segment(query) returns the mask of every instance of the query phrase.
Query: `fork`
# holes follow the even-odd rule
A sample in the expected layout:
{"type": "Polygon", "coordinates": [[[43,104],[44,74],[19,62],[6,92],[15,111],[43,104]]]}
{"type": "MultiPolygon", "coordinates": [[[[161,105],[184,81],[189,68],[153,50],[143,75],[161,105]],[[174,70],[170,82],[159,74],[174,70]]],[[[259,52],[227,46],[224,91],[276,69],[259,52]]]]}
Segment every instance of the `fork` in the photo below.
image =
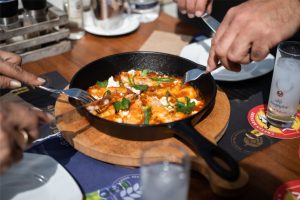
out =
{"type": "Polygon", "coordinates": [[[182,84],[184,84],[188,82],[196,80],[201,77],[201,76],[210,73],[207,71],[203,70],[197,68],[189,70],[186,72],[185,73],[182,79],[182,84]]]}
{"type": "Polygon", "coordinates": [[[63,90],[59,89],[47,88],[49,87],[41,86],[36,86],[39,88],[46,91],[58,94],[63,94],[71,98],[73,98],[80,101],[84,103],[88,103],[92,102],[96,100],[95,98],[85,91],[81,89],[77,88],[72,88],[63,90]]]}

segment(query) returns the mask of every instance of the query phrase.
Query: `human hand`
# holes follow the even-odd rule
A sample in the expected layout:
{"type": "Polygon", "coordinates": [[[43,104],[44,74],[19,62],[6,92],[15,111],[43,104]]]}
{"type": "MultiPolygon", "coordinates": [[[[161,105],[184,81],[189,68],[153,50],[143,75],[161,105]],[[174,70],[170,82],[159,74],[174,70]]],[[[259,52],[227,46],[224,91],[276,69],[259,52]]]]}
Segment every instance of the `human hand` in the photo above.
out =
{"type": "Polygon", "coordinates": [[[53,118],[51,115],[23,104],[10,102],[12,103],[0,103],[0,160],[0,173],[4,172],[8,167],[22,158],[22,150],[33,141],[38,138],[39,134],[38,129],[40,123],[49,123],[53,118]]]}
{"type": "Polygon", "coordinates": [[[240,71],[240,67],[235,63],[247,64],[253,61],[259,61],[266,57],[271,49],[280,42],[288,38],[294,34],[300,26],[300,0],[287,0],[283,2],[280,0],[250,0],[238,6],[231,8],[227,13],[219,27],[212,41],[208,62],[208,66],[207,70],[211,71],[216,68],[219,60],[228,70],[240,71]]]}
{"type": "Polygon", "coordinates": [[[212,4],[213,0],[177,0],[178,7],[182,14],[187,14],[189,18],[194,18],[195,16],[200,17],[206,12],[210,14],[212,10],[212,4]]]}
{"type": "Polygon", "coordinates": [[[23,82],[27,84],[35,86],[43,84],[45,80],[34,75],[24,70],[20,67],[21,63],[21,57],[13,53],[2,51],[0,49],[0,88],[14,88],[21,87],[21,82],[23,82]]]}

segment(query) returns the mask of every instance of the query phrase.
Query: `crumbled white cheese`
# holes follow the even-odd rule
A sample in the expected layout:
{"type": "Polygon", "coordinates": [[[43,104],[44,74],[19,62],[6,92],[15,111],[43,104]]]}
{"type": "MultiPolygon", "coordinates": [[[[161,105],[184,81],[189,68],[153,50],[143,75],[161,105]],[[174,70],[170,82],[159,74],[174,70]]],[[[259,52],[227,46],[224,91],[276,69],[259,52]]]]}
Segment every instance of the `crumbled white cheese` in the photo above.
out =
{"type": "Polygon", "coordinates": [[[120,111],[119,113],[122,117],[127,116],[128,116],[129,112],[130,111],[120,111]]]}
{"type": "Polygon", "coordinates": [[[164,96],[159,100],[163,106],[168,106],[168,104],[167,97],[164,96]]]}
{"type": "Polygon", "coordinates": [[[108,87],[120,87],[120,86],[119,82],[114,80],[113,76],[111,76],[108,80],[107,88],[108,87]]]}
{"type": "Polygon", "coordinates": [[[135,70],[131,69],[133,70],[131,70],[126,73],[133,75],[131,76],[135,75],[135,70]]]}
{"type": "Polygon", "coordinates": [[[141,91],[129,86],[128,84],[124,84],[125,87],[129,89],[133,92],[138,95],[142,92],[141,91]]]}
{"type": "Polygon", "coordinates": [[[190,102],[194,102],[195,104],[196,106],[198,102],[200,102],[195,99],[190,99],[190,102]]]}
{"type": "Polygon", "coordinates": [[[139,95],[141,92],[141,91],[136,89],[132,87],[128,87],[131,91],[139,95]]]}

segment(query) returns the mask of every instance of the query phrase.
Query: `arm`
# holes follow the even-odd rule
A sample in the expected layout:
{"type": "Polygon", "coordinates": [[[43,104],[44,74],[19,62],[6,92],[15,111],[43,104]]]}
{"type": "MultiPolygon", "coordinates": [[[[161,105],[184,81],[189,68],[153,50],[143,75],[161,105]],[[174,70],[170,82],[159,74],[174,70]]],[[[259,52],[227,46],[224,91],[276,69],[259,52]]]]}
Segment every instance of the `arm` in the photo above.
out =
{"type": "Polygon", "coordinates": [[[235,63],[247,64],[252,61],[257,61],[261,60],[267,56],[270,50],[280,42],[292,36],[300,27],[300,0],[288,0],[284,1],[278,0],[249,0],[249,1],[230,9],[226,15],[213,39],[208,62],[208,71],[211,71],[216,68],[219,60],[227,68],[231,70],[238,71],[240,70],[235,63]]]}

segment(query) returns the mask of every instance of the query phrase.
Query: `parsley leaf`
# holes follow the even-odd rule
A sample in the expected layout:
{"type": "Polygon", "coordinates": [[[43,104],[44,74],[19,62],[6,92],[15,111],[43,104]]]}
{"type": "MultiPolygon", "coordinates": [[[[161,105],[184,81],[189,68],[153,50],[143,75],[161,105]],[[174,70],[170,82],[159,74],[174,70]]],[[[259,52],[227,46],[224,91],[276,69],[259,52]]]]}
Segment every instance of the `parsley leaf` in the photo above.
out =
{"type": "Polygon", "coordinates": [[[145,106],[147,107],[143,107],[144,115],[144,124],[149,124],[150,119],[152,114],[151,111],[151,107],[149,106],[145,106]]]}
{"type": "Polygon", "coordinates": [[[115,107],[116,112],[119,112],[121,110],[127,110],[129,109],[130,101],[123,97],[121,101],[117,101],[113,103],[114,109],[115,107]]]}
{"type": "Polygon", "coordinates": [[[105,81],[100,82],[102,81],[98,81],[96,82],[98,86],[103,87],[101,88],[106,88],[108,84],[108,80],[103,80],[105,81]]]}
{"type": "Polygon", "coordinates": [[[181,102],[177,101],[176,105],[175,103],[176,110],[177,112],[181,112],[185,114],[191,114],[192,110],[195,105],[195,102],[191,102],[189,97],[185,97],[186,99],[186,103],[181,102]]]}
{"type": "Polygon", "coordinates": [[[143,69],[141,74],[143,75],[141,76],[147,76],[147,74],[151,71],[148,69],[143,69]]]}
{"type": "Polygon", "coordinates": [[[148,89],[148,85],[133,85],[133,89],[134,88],[141,91],[146,91],[148,89]]]}

